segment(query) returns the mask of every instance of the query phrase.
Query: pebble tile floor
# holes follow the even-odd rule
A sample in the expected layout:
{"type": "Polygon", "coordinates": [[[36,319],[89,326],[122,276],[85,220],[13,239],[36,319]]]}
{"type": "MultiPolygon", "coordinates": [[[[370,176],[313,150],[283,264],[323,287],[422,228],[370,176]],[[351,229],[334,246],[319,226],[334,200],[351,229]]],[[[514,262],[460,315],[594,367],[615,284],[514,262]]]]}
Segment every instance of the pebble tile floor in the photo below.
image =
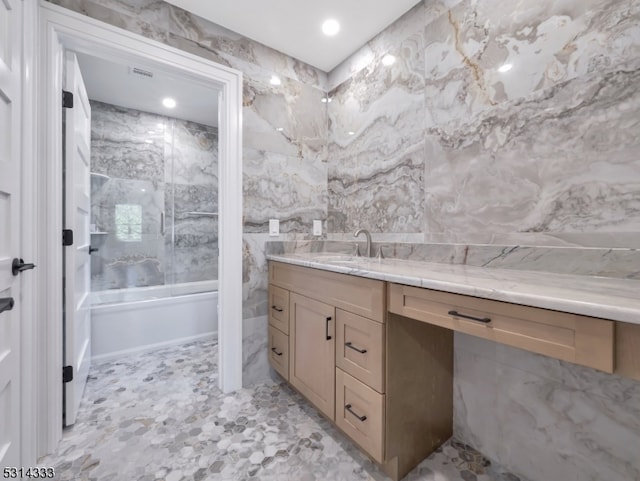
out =
{"type": "MultiPolygon", "coordinates": [[[[76,425],[65,431],[57,452],[41,460],[40,466],[55,466],[56,479],[80,481],[201,481],[212,480],[317,481],[388,480],[386,476],[325,419],[284,383],[269,382],[228,395],[221,393],[217,386],[217,343],[211,340],[190,343],[131,356],[114,361],[95,363],[92,367],[76,425]]],[[[518,477],[502,471],[473,449],[454,440],[450,440],[406,476],[405,481],[520,481],[518,477]]]]}

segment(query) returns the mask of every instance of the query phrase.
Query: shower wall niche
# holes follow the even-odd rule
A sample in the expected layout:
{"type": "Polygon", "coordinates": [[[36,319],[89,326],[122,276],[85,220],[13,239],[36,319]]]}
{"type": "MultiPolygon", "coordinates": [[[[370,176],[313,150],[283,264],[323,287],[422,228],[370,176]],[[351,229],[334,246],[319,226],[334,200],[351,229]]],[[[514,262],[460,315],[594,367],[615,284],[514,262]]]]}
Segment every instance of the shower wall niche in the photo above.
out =
{"type": "Polygon", "coordinates": [[[190,292],[210,290],[208,281],[218,280],[218,130],[214,127],[116,106],[92,100],[91,178],[91,245],[99,250],[92,253],[92,291],[100,291],[193,283],[197,287],[190,292]]]}

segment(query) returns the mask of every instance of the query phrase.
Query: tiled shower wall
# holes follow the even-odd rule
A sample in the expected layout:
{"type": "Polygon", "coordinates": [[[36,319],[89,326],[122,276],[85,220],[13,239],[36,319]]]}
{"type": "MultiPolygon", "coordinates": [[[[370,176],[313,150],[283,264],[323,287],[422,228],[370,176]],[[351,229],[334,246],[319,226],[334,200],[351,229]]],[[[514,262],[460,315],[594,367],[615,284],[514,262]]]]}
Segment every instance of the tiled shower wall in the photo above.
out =
{"type": "MultiPolygon", "coordinates": [[[[640,237],[640,49],[640,4],[633,0],[528,0],[511,4],[490,0],[439,0],[421,3],[330,73],[329,136],[329,238],[347,239],[358,226],[368,227],[382,239],[459,244],[464,253],[500,250],[495,258],[513,268],[537,269],[552,261],[547,254],[559,255],[552,270],[585,271],[602,264],[607,276],[638,277],[640,237]],[[381,61],[387,53],[397,58],[390,67],[381,61]],[[611,255],[629,259],[627,263],[609,262],[611,255]],[[582,259],[596,260],[592,266],[574,265],[582,259]],[[497,70],[507,63],[513,67],[504,73],[497,70]],[[566,246],[559,250],[541,246],[566,246]]],[[[525,478],[537,481],[554,479],[619,480],[640,479],[640,383],[456,333],[455,344],[455,435],[525,478]]]]}
{"type": "Polygon", "coordinates": [[[92,254],[92,291],[193,282],[217,279],[218,218],[188,213],[193,212],[217,212],[218,170],[218,128],[92,101],[91,143],[91,171],[109,178],[98,176],[92,178],[92,222],[97,232],[91,235],[92,246],[100,249],[92,254]],[[116,217],[117,209],[137,209],[141,215],[141,226],[116,225],[125,219],[116,217]],[[161,225],[161,215],[165,215],[164,234],[161,225]]]}

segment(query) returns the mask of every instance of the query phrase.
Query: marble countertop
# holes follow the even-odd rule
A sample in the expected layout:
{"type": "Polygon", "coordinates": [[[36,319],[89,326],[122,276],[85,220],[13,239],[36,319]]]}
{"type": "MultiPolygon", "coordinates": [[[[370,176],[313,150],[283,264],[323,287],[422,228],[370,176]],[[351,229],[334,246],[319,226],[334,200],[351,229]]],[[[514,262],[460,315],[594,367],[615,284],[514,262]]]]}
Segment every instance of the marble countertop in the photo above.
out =
{"type": "Polygon", "coordinates": [[[332,253],[297,253],[289,254],[267,255],[267,259],[275,261],[414,286],[519,304],[632,323],[640,325],[640,280],[633,280],[548,273],[540,272],[433,263],[409,260],[364,258],[332,253]]]}

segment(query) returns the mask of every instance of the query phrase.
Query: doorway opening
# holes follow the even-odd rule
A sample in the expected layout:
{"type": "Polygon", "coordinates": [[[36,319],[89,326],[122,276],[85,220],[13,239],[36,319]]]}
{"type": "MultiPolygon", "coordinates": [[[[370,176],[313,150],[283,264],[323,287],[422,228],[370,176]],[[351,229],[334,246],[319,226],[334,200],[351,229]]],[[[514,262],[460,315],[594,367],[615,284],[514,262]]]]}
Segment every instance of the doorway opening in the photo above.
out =
{"type": "MultiPolygon", "coordinates": [[[[179,251],[179,224],[194,226],[215,223],[219,226],[217,240],[220,256],[209,254],[209,262],[203,261],[200,273],[217,271],[212,266],[214,257],[219,260],[217,268],[218,300],[209,305],[210,318],[217,315],[219,347],[219,387],[226,393],[242,386],[242,224],[241,105],[242,77],[240,72],[44,2],[41,6],[42,60],[42,96],[46,111],[40,116],[42,184],[42,195],[39,209],[44,220],[41,252],[44,296],[39,318],[47,320],[39,334],[39,341],[44,348],[38,358],[46,391],[37,397],[41,411],[46,413],[45,431],[38,434],[46,441],[40,452],[52,451],[62,434],[62,387],[59,381],[63,365],[62,302],[59,289],[64,270],[59,238],[62,230],[62,115],[63,65],[66,53],[96,58],[118,65],[135,66],[139,73],[149,72],[178,81],[182,79],[196,89],[206,89],[217,102],[217,130],[218,160],[217,171],[208,177],[217,179],[219,187],[216,198],[202,199],[192,210],[188,201],[176,194],[180,189],[195,193],[195,199],[206,188],[177,186],[177,162],[173,162],[174,176],[146,180],[112,176],[104,172],[94,172],[93,181],[96,190],[115,178],[138,187],[136,194],[106,195],[105,203],[111,202],[105,215],[113,237],[120,247],[139,247],[145,235],[156,235],[156,246],[163,246],[165,258],[164,270],[173,262],[174,271],[162,280],[172,296],[185,288],[183,284],[205,288],[200,282],[209,282],[215,279],[186,279],[198,269],[180,272],[176,261],[180,255],[198,255],[179,251]],[[170,201],[159,193],[168,183],[173,196],[170,201]],[[167,222],[172,222],[170,238],[176,243],[167,244],[167,222]],[[167,204],[175,211],[169,218],[167,204]],[[153,192],[141,192],[149,188],[153,192]]],[[[136,289],[152,288],[157,286],[139,284],[159,281],[157,276],[132,268],[123,270],[122,277],[136,289]]],[[[96,249],[101,241],[92,237],[104,236],[98,217],[95,222],[88,217],[86,221],[87,245],[96,249]]],[[[179,123],[189,120],[167,116],[162,125],[173,130],[172,145],[175,150],[175,133],[179,123]]],[[[103,101],[99,108],[107,113],[113,105],[103,101]]],[[[112,272],[111,279],[116,286],[119,278],[112,272]]],[[[87,174],[90,190],[92,177],[90,169],[87,174]]],[[[102,254],[108,254],[105,238],[102,254]]],[[[124,167],[130,174],[133,169],[124,167]]]]}

